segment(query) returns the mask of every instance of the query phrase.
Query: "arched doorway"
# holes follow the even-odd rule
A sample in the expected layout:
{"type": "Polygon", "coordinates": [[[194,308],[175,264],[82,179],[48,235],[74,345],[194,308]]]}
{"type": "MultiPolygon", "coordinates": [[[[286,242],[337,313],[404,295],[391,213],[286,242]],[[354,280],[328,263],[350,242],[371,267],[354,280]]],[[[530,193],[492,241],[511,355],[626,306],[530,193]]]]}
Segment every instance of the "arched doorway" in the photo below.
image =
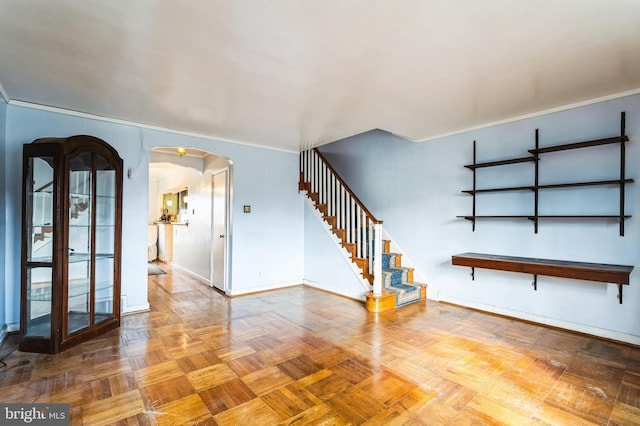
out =
{"type": "Polygon", "coordinates": [[[152,148],[149,159],[149,225],[158,227],[158,259],[202,282],[225,292],[230,288],[231,209],[232,163],[229,159],[198,149],[188,148],[181,156],[174,147],[152,148]]]}

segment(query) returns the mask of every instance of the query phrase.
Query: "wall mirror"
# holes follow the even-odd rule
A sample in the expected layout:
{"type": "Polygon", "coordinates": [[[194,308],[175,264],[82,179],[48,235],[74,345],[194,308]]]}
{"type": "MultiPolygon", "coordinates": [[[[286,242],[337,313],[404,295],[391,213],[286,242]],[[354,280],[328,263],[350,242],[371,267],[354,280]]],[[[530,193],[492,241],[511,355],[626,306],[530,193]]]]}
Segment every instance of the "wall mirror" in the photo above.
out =
{"type": "Polygon", "coordinates": [[[170,222],[179,221],[179,214],[187,214],[188,204],[188,188],[184,188],[175,191],[175,192],[164,193],[162,202],[163,204],[163,220],[170,222]]]}

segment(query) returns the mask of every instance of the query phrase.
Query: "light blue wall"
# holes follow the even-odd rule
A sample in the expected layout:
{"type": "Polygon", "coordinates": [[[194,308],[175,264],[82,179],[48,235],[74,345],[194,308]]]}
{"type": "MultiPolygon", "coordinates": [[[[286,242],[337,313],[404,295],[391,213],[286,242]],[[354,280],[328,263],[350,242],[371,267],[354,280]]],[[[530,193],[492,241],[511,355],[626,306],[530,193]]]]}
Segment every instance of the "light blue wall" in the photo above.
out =
{"type": "Polygon", "coordinates": [[[5,183],[6,177],[6,114],[7,106],[2,97],[0,95],[0,171],[0,195],[0,212],[4,212],[0,216],[0,337],[1,339],[3,330],[7,322],[6,315],[6,304],[5,291],[6,285],[5,262],[5,243],[6,215],[5,203],[6,187],[5,183]]]}
{"type": "MultiPolygon", "coordinates": [[[[320,150],[376,217],[384,221],[384,227],[414,263],[429,285],[429,297],[640,344],[640,199],[640,94],[419,143],[410,142],[381,131],[374,131],[323,146],[320,150]],[[479,162],[526,156],[528,149],[534,149],[534,129],[540,128],[541,147],[619,135],[621,110],[627,113],[627,134],[631,140],[627,145],[626,176],[638,180],[626,189],[626,213],[634,216],[626,222],[625,236],[620,238],[616,221],[541,220],[538,235],[528,220],[478,220],[474,233],[469,222],[455,216],[472,214],[472,197],[460,192],[472,188],[472,172],[462,166],[472,163],[472,142],[477,141],[479,162]],[[530,275],[476,269],[476,281],[471,281],[469,268],[451,266],[451,256],[463,252],[476,252],[590,262],[635,265],[630,286],[624,288],[624,304],[618,304],[616,285],[539,276],[537,292],[532,289],[530,275]]],[[[612,145],[544,155],[540,161],[540,184],[547,183],[615,179],[619,176],[619,147],[612,145]]],[[[540,214],[617,214],[618,189],[593,187],[584,189],[549,190],[540,193],[540,214]]],[[[533,214],[533,193],[492,193],[479,197],[477,214],[533,214]]],[[[477,170],[478,188],[533,184],[533,163],[477,170]]]]}
{"type": "Polygon", "coordinates": [[[303,257],[304,231],[303,196],[297,192],[299,154],[259,148],[238,144],[187,137],[179,137],[167,132],[145,131],[145,143],[153,142],[154,146],[182,146],[202,149],[231,160],[233,164],[232,217],[232,270],[230,294],[234,295],[301,283],[303,276],[303,257]],[[243,213],[243,205],[251,205],[251,213],[243,213]]]}
{"type": "Polygon", "coordinates": [[[311,204],[311,202],[306,202],[304,212],[305,223],[304,268],[305,284],[331,292],[336,293],[355,299],[365,300],[365,293],[369,290],[369,286],[362,283],[361,272],[354,265],[349,258],[346,249],[342,248],[338,238],[329,230],[329,226],[321,219],[320,214],[311,204]]]}
{"type": "Polygon", "coordinates": [[[231,159],[234,167],[231,291],[236,294],[303,282],[303,198],[297,191],[298,154],[277,151],[148,129],[9,104],[7,114],[7,158],[17,159],[8,163],[5,171],[7,200],[6,271],[7,322],[19,322],[19,274],[21,169],[22,145],[41,137],[59,137],[77,134],[88,134],[104,139],[116,149],[124,161],[125,177],[123,191],[123,230],[122,293],[127,295],[127,311],[143,309],[147,306],[147,277],[146,272],[147,232],[148,162],[150,150],[155,147],[180,146],[200,148],[231,159]],[[252,213],[244,215],[241,210],[244,204],[252,204],[252,213]],[[126,179],[127,171],[131,167],[135,172],[135,179],[126,179]]]}

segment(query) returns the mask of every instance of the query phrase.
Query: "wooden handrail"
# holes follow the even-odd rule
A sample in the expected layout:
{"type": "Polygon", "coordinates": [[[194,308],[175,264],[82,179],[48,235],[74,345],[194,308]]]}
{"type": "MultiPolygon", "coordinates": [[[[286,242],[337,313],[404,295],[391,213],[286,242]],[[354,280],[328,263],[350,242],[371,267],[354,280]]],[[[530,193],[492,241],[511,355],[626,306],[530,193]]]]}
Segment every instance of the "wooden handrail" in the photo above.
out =
{"type": "Polygon", "coordinates": [[[299,191],[306,191],[309,198],[331,228],[331,232],[336,236],[351,259],[362,271],[362,276],[373,285],[373,294],[382,295],[382,221],[377,219],[364,205],[319,151],[315,148],[300,152],[300,174],[299,191]]]}
{"type": "Polygon", "coordinates": [[[317,148],[313,148],[313,150],[319,158],[345,189],[349,195],[359,206],[363,210],[367,216],[373,223],[377,224],[381,224],[384,222],[375,218],[375,217],[365,206],[346,183],[333,168],[328,162],[317,148]]]}

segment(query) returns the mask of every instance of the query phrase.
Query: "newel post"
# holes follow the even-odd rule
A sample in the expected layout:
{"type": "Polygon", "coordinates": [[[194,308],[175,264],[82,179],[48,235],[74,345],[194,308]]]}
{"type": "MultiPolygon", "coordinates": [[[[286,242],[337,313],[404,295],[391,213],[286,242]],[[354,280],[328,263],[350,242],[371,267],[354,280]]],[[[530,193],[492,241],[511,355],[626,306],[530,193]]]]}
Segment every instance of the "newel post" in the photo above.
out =
{"type": "Polygon", "coordinates": [[[382,244],[382,223],[373,223],[373,254],[374,252],[373,261],[373,274],[374,278],[373,283],[373,293],[376,297],[382,295],[382,251],[383,253],[382,244]]]}

